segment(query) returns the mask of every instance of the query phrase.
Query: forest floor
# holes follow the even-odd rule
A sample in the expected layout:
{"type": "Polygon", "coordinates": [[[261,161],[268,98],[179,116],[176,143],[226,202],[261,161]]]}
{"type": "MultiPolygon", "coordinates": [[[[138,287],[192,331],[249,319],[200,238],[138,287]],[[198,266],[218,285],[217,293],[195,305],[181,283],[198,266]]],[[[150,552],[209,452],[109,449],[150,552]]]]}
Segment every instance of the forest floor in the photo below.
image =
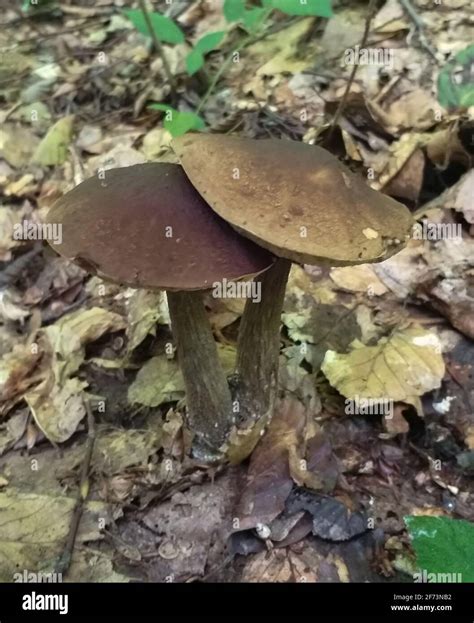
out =
{"type": "MultiPolygon", "coordinates": [[[[123,1],[62,1],[16,10],[10,4],[1,14],[0,119],[0,581],[9,581],[22,570],[47,573],[62,568],[68,580],[85,581],[359,581],[411,581],[416,567],[405,516],[439,516],[474,521],[474,196],[472,107],[465,106],[469,66],[451,60],[474,40],[468,0],[378,2],[364,38],[368,17],[367,2],[335,2],[331,19],[272,13],[261,37],[245,46],[206,96],[212,78],[245,35],[239,23],[226,21],[220,0],[151,4],[179,24],[187,41],[163,47],[176,86],[173,94],[160,55],[125,15],[123,1]],[[176,161],[168,145],[175,128],[164,123],[163,112],[148,106],[164,102],[183,112],[194,112],[198,112],[210,132],[234,132],[254,138],[276,137],[322,144],[377,189],[405,203],[416,215],[421,228],[401,253],[380,264],[340,268],[292,267],[282,320],[279,405],[271,424],[250,457],[236,465],[209,468],[189,459],[189,434],[183,422],[183,382],[175,360],[167,356],[165,347],[172,339],[164,294],[112,286],[54,254],[43,241],[13,235],[17,222],[41,223],[54,201],[97,170],[152,161],[176,161]],[[192,45],[206,33],[227,32],[199,71],[190,76],[185,64],[192,45]],[[391,409],[388,416],[348,401],[356,394],[363,397],[373,376],[380,380],[391,409]],[[81,492],[88,490],[68,570],[66,544],[81,492]],[[361,43],[362,56],[354,80],[348,52],[361,43]],[[362,351],[370,365],[363,380],[354,368],[362,351]],[[93,438],[91,462],[80,480],[93,438]],[[335,368],[343,364],[348,372],[342,381],[335,368]]],[[[208,310],[223,357],[231,369],[243,300],[207,298],[208,310]]]]}

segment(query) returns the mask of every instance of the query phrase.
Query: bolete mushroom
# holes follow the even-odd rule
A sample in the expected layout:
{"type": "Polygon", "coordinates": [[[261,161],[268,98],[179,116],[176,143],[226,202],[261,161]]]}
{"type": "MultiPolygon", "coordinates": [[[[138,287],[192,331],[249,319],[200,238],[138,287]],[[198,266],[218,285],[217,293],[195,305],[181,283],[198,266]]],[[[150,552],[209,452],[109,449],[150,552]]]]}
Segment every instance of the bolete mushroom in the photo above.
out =
{"type": "Polygon", "coordinates": [[[49,243],[58,253],[80,265],[88,271],[113,282],[137,288],[166,289],[172,327],[185,384],[189,425],[195,434],[194,452],[203,459],[217,453],[232,423],[232,399],[227,380],[218,359],[217,349],[207,317],[201,292],[226,279],[230,281],[254,276],[269,268],[274,262],[273,256],[267,251],[241,236],[212,210],[195,190],[178,164],[150,163],[105,171],[103,175],[87,179],[57,201],[48,213],[48,222],[62,225],[62,240],[60,244],[49,243]]]}
{"type": "Polygon", "coordinates": [[[291,262],[340,266],[382,261],[401,249],[409,238],[413,222],[410,212],[405,206],[371,188],[330,153],[319,147],[288,140],[270,139],[255,140],[241,137],[203,134],[190,134],[174,140],[173,146],[189,179],[214,210],[238,231],[281,258],[259,278],[261,285],[261,302],[247,301],[239,331],[237,370],[240,380],[241,413],[249,421],[271,414],[277,386],[280,318],[291,262]]]}

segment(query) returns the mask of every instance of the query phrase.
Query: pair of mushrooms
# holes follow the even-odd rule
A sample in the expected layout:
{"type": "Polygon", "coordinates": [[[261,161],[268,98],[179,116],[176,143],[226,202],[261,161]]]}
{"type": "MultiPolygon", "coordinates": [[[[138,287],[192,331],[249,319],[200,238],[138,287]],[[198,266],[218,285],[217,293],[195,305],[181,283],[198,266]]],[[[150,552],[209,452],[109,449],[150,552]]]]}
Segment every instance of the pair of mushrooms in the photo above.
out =
{"type": "Polygon", "coordinates": [[[403,205],[371,189],[326,150],[298,142],[274,139],[257,140],[225,135],[193,134],[174,139],[173,147],[182,164],[150,163],[106,171],[103,178],[89,178],[60,199],[48,213],[48,222],[62,224],[62,244],[50,243],[57,252],[104,279],[136,288],[166,289],[173,332],[186,389],[188,424],[194,433],[193,452],[198,458],[211,460],[220,456],[235,420],[242,426],[271,416],[277,389],[281,312],[291,262],[344,266],[384,260],[401,249],[409,237],[413,222],[410,213],[403,205]],[[261,301],[247,300],[239,330],[235,388],[231,389],[218,359],[217,349],[204,306],[202,292],[223,281],[253,278],[260,280],[261,301]]]}

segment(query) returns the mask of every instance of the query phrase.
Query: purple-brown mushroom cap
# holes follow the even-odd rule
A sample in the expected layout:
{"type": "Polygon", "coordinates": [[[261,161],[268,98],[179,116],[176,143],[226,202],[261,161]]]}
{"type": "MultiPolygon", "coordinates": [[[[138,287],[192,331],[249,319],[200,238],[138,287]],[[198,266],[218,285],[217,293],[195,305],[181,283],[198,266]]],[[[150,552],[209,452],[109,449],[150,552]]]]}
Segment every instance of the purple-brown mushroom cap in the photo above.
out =
{"type": "Polygon", "coordinates": [[[76,262],[90,272],[111,281],[132,287],[157,288],[173,291],[206,289],[223,279],[236,280],[253,276],[269,268],[275,260],[270,253],[239,234],[210,208],[191,184],[179,165],[164,163],[150,163],[104,171],[103,176],[95,176],[84,181],[57,201],[48,213],[48,222],[62,225],[62,242],[48,241],[60,255],[76,262]]]}

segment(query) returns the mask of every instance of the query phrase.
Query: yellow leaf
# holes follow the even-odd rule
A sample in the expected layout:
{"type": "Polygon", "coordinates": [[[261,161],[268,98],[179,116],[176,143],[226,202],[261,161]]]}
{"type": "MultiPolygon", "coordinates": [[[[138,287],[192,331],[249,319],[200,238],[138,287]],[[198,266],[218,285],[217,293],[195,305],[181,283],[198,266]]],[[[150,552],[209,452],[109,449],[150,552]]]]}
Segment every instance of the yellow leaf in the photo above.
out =
{"type": "Polygon", "coordinates": [[[366,399],[402,401],[415,405],[419,404],[418,397],[435,388],[439,387],[444,374],[445,367],[438,338],[435,334],[416,327],[395,331],[391,336],[381,338],[375,346],[365,346],[357,339],[351,344],[352,350],[347,354],[341,354],[331,350],[327,351],[322,367],[323,372],[333,387],[346,397],[353,400],[366,399]]]}
{"type": "Polygon", "coordinates": [[[44,166],[53,166],[62,164],[66,160],[68,147],[72,137],[72,132],[74,117],[73,115],[69,115],[58,120],[49,130],[36,149],[31,161],[44,166]]]}

